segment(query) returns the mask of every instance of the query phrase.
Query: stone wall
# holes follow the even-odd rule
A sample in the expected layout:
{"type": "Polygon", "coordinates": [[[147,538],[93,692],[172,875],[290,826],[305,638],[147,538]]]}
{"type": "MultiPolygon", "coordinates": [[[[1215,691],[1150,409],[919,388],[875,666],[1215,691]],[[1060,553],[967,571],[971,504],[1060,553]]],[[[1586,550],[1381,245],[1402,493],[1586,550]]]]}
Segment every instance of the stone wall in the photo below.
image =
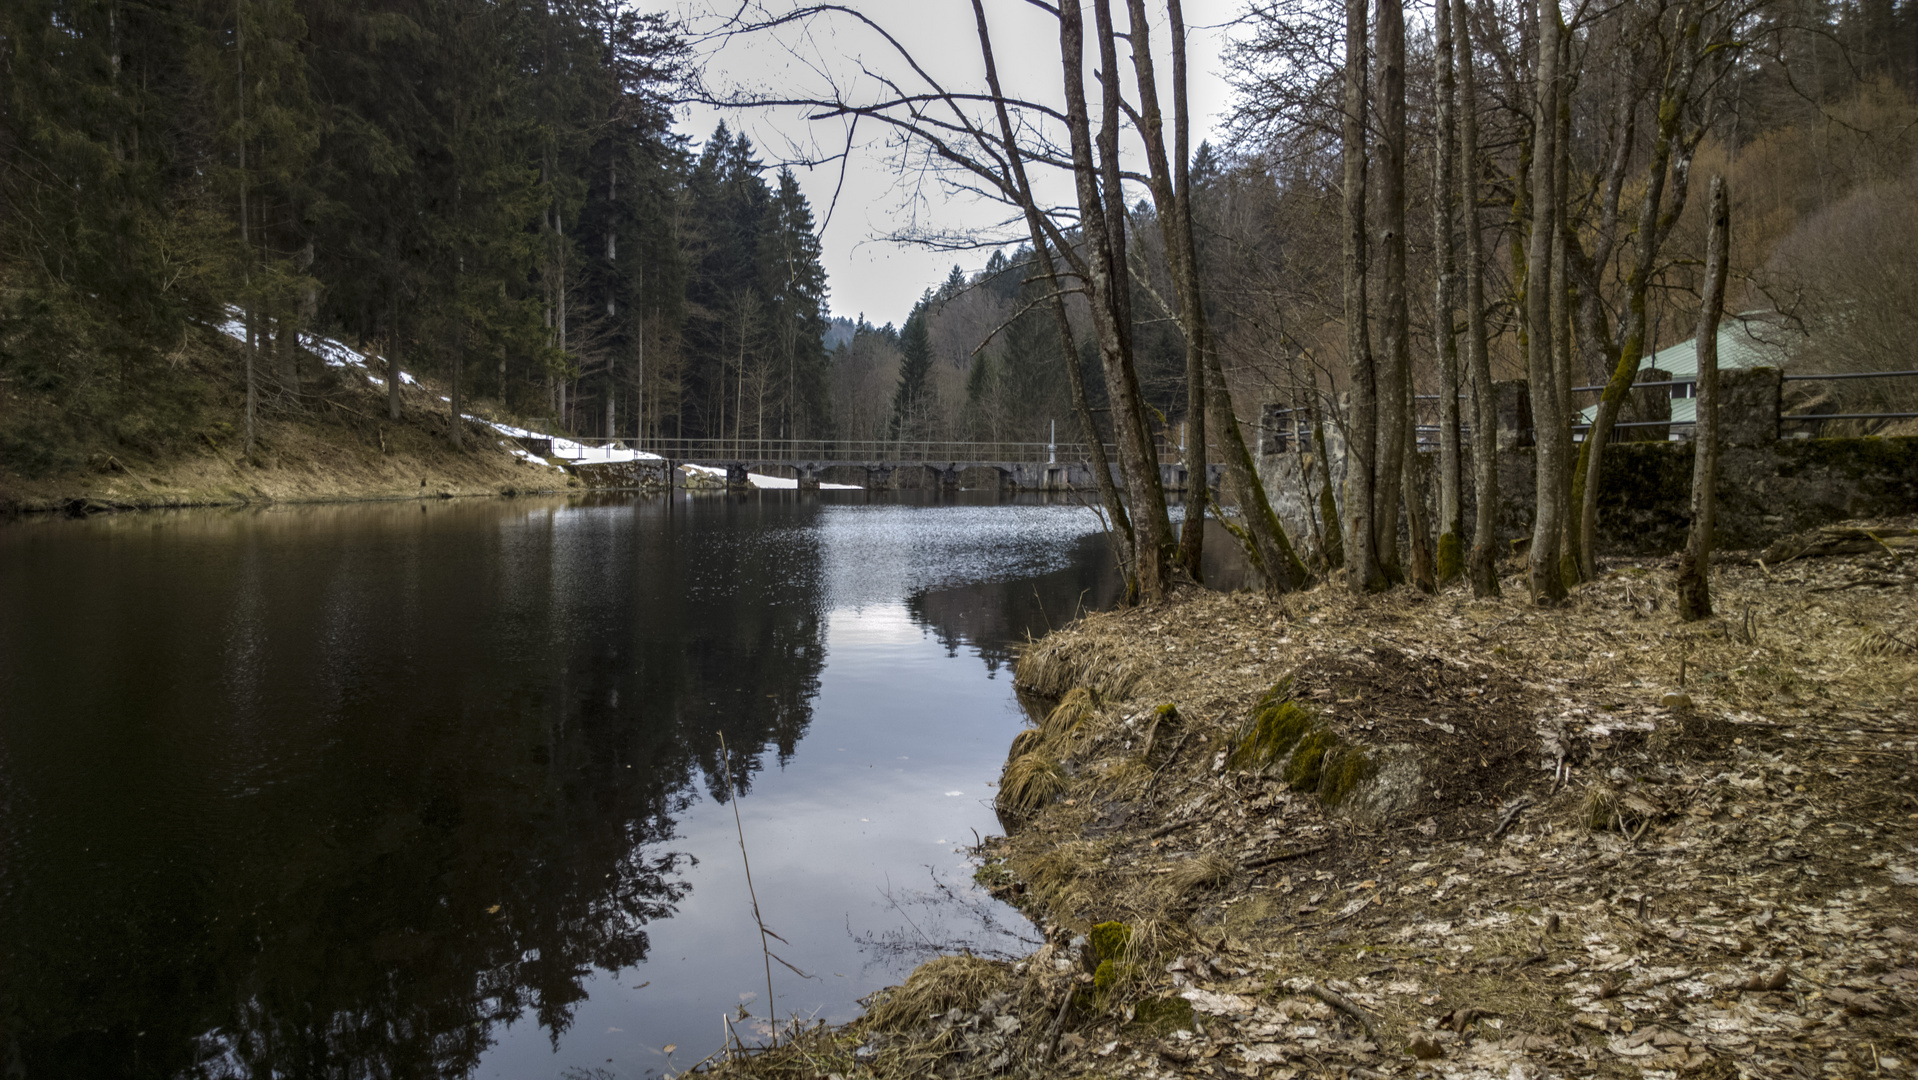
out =
{"type": "Polygon", "coordinates": [[[568,473],[581,479],[588,487],[624,489],[645,488],[669,488],[675,480],[668,462],[657,459],[640,459],[628,462],[571,463],[564,467],[568,473]]]}
{"type": "MultiPolygon", "coordinates": [[[[1722,372],[1720,417],[1723,436],[1717,492],[1718,545],[1730,549],[1759,548],[1785,535],[1848,518],[1918,513],[1918,438],[1779,439],[1779,372],[1771,368],[1722,372]]],[[[1627,441],[1608,444],[1601,472],[1598,540],[1602,553],[1658,556],[1682,548],[1689,525],[1694,445],[1689,441],[1627,441]]],[[[1499,384],[1499,536],[1507,541],[1530,535],[1536,469],[1523,382],[1499,384]]],[[[1307,497],[1316,498],[1319,480],[1316,462],[1295,452],[1262,454],[1261,469],[1268,493],[1294,535],[1312,536],[1298,482],[1302,464],[1312,476],[1307,497]]],[[[1470,450],[1461,456],[1466,543],[1477,511],[1470,450]]],[[[1436,522],[1437,453],[1419,454],[1425,499],[1436,522]]],[[[1330,446],[1336,476],[1343,476],[1343,446],[1334,438],[1330,446]]]]}

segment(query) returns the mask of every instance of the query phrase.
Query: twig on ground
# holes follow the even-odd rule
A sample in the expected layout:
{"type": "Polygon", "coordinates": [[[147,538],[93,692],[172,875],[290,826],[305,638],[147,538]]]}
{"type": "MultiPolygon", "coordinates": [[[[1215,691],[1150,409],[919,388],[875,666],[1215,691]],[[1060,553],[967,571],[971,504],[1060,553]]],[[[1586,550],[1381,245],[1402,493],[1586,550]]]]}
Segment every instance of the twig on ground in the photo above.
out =
{"type": "Polygon", "coordinates": [[[1199,819],[1194,818],[1158,827],[1145,834],[1143,839],[1148,840],[1158,839],[1184,829],[1199,824],[1199,819]]]}
{"type": "Polygon", "coordinates": [[[1252,870],[1311,855],[1326,850],[1330,845],[1317,845],[1317,846],[1281,852],[1254,858],[1241,863],[1241,869],[1252,870]]]}
{"type": "Polygon", "coordinates": [[[1494,828],[1489,835],[1487,839],[1495,839],[1500,836],[1514,824],[1525,809],[1533,803],[1529,797],[1522,796],[1509,803],[1504,807],[1494,828]]]}
{"type": "Polygon", "coordinates": [[[1369,1039],[1375,1039],[1374,1020],[1368,1013],[1342,995],[1320,983],[1314,983],[1309,992],[1327,1005],[1355,1020],[1369,1039]]]}
{"type": "Polygon", "coordinates": [[[1062,992],[1060,1005],[1040,1049],[1040,1062],[1042,1066],[1050,1061],[1056,1049],[1059,1037],[1072,1001],[1074,983],[1068,979],[1062,992]]]}

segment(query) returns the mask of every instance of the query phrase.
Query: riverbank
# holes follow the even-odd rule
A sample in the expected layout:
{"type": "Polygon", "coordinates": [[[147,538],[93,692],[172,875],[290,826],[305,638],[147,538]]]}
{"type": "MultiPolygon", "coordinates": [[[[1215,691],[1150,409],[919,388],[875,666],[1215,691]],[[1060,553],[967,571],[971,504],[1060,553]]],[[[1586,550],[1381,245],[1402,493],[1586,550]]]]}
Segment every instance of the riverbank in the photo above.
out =
{"type": "Polygon", "coordinates": [[[1018,662],[1019,684],[1047,702],[1047,721],[1017,739],[998,798],[1009,833],[980,844],[980,881],[1033,916],[1049,944],[1017,965],[956,957],[934,961],[847,1028],[810,1030],[780,1051],[709,1063],[716,1075],[965,1076],[1903,1076],[1918,1067],[1911,1022],[1918,1003],[1918,540],[1909,519],[1835,543],[1836,556],[1782,546],[1717,568],[1718,619],[1681,625],[1669,602],[1669,562],[1616,568],[1555,611],[1531,608],[1508,577],[1506,599],[1479,601],[1462,591],[1357,598],[1328,587],[1278,600],[1197,592],[1156,607],[1090,616],[1035,643],[1018,662]]]}
{"type": "Polygon", "coordinates": [[[90,465],[35,477],[0,475],[0,513],[92,513],[125,510],[283,502],[336,502],[507,495],[570,490],[580,486],[577,480],[548,465],[527,461],[499,445],[499,435],[475,428],[469,447],[455,451],[446,440],[444,416],[424,418],[409,409],[400,421],[331,425],[315,418],[264,424],[252,456],[209,434],[199,446],[158,456],[100,453],[90,465]]]}
{"type": "Polygon", "coordinates": [[[442,390],[410,379],[403,384],[401,418],[388,419],[385,388],[361,355],[331,339],[315,338],[301,394],[289,395],[276,381],[262,396],[252,453],[245,452],[243,366],[237,344],[217,328],[203,328],[183,346],[164,379],[129,400],[83,408],[49,393],[0,386],[0,446],[0,514],[48,512],[93,513],[120,510],[281,502],[328,502],[493,495],[569,490],[582,484],[550,463],[533,458],[484,421],[468,418],[458,449],[452,446],[442,390]]]}

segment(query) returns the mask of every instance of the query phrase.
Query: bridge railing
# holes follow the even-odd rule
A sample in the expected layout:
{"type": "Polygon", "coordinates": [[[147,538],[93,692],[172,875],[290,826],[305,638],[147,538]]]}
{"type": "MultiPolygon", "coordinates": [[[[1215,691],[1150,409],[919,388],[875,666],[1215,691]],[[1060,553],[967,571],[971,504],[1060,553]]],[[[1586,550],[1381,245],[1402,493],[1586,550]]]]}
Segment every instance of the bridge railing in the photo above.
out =
{"type": "MultiPolygon", "coordinates": [[[[642,440],[577,440],[586,445],[617,445],[681,461],[936,462],[1073,463],[1087,460],[1090,452],[1084,444],[1075,442],[957,441],[756,439],[666,439],[642,440]]],[[[1116,449],[1108,444],[1107,452],[1116,458],[1116,449]]]]}

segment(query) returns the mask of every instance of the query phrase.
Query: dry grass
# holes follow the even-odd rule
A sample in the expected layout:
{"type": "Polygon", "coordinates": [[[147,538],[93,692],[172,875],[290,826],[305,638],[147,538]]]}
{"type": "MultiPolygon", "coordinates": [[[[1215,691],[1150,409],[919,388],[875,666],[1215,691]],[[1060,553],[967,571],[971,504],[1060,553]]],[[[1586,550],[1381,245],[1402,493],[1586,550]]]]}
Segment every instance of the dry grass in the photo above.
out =
{"type": "Polygon", "coordinates": [[[1059,797],[1067,787],[1067,778],[1061,766],[1041,750],[1023,754],[1009,763],[1002,777],[996,803],[1002,811],[1018,814],[1037,811],[1059,797]]]}
{"type": "Polygon", "coordinates": [[[1078,686],[1067,692],[1043,720],[1039,728],[1049,741],[1060,741],[1076,738],[1084,734],[1100,702],[1094,691],[1084,686],[1078,686]]]}
{"type": "Polygon", "coordinates": [[[1908,627],[1895,629],[1884,627],[1868,627],[1861,632],[1851,651],[1860,656],[1907,656],[1918,655],[1918,630],[1908,627]]]}
{"type": "Polygon", "coordinates": [[[1091,902],[1093,894],[1089,884],[1096,876],[1106,855],[1104,846],[1094,841],[1074,840],[1048,846],[1028,857],[1015,857],[1009,865],[1015,876],[1028,883],[1031,892],[1044,910],[1069,911],[1081,908],[1091,902]]]}
{"type": "Polygon", "coordinates": [[[885,992],[868,1010],[867,1021],[874,1029],[894,1032],[912,1029],[954,1009],[973,1010],[988,996],[1006,985],[1011,976],[1007,964],[966,956],[943,956],[929,961],[913,971],[904,984],[885,992]]]}
{"type": "Polygon", "coordinates": [[[1216,888],[1230,881],[1237,867],[1232,861],[1216,853],[1202,853],[1174,863],[1165,880],[1169,904],[1183,903],[1198,893],[1216,888]]]}
{"type": "MultiPolygon", "coordinates": [[[[1015,680],[1019,687],[1048,698],[1060,698],[1076,687],[1087,687],[1103,700],[1122,700],[1132,696],[1139,686],[1143,667],[1135,661],[1113,654],[1099,641],[1077,636],[1054,634],[1031,645],[1020,656],[1014,668],[1015,680]]],[[[1082,621],[1081,625],[1111,617],[1093,614],[1082,621]]]]}

